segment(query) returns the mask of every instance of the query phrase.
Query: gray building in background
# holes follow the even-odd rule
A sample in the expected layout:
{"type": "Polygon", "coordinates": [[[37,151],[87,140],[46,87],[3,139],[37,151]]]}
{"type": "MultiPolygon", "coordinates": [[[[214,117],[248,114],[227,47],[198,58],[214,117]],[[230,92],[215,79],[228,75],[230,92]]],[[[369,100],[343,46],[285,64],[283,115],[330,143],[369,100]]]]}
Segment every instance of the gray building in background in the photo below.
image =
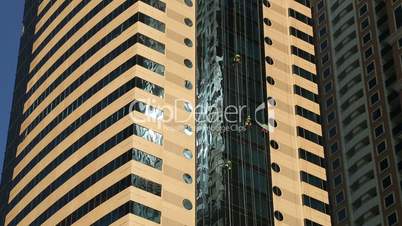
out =
{"type": "Polygon", "coordinates": [[[314,0],[312,4],[314,14],[317,64],[319,75],[323,132],[328,159],[327,170],[333,225],[401,225],[402,219],[401,183],[402,165],[402,115],[401,106],[402,100],[401,89],[402,75],[401,71],[402,37],[402,4],[400,0],[314,0]]]}

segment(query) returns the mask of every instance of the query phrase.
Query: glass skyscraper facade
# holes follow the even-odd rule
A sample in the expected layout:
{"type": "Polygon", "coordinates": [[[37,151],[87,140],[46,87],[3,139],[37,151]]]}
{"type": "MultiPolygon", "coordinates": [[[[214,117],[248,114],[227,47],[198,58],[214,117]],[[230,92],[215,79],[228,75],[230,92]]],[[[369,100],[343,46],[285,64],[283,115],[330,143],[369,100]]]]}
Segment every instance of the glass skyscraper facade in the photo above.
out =
{"type": "Polygon", "coordinates": [[[256,226],[279,225],[331,225],[330,219],[317,79],[311,8],[308,0],[93,0],[61,1],[37,0],[26,3],[12,114],[1,187],[1,225],[143,225],[192,226],[227,225],[256,226]]]}

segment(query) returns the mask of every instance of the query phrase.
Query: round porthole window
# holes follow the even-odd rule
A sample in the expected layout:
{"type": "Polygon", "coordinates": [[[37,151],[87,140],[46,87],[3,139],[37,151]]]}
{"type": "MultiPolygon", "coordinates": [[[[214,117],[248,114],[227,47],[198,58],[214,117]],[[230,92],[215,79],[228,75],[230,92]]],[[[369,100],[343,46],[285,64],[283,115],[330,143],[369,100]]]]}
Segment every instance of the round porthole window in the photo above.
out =
{"type": "Polygon", "coordinates": [[[278,149],[279,147],[278,143],[276,141],[272,140],[270,142],[270,146],[274,149],[278,149]]]}
{"type": "Polygon", "coordinates": [[[192,0],[184,0],[185,4],[190,7],[194,6],[193,5],[193,4],[192,0]]]}
{"type": "Polygon", "coordinates": [[[272,97],[268,97],[267,99],[268,105],[268,107],[271,107],[276,106],[276,102],[272,97]]]}
{"type": "Polygon", "coordinates": [[[265,59],[268,64],[273,65],[273,63],[274,63],[272,58],[268,56],[266,56],[265,59]]]}
{"type": "Polygon", "coordinates": [[[186,38],[184,40],[185,45],[189,47],[192,47],[193,45],[193,43],[190,39],[186,38]]]}
{"type": "Polygon", "coordinates": [[[275,127],[277,127],[277,123],[275,119],[269,118],[268,121],[270,125],[270,126],[275,127]]]}
{"type": "Polygon", "coordinates": [[[184,102],[184,108],[186,112],[192,112],[193,111],[193,107],[192,107],[191,103],[188,102],[184,102]]]}
{"type": "Polygon", "coordinates": [[[274,163],[273,164],[272,162],[271,167],[273,171],[278,173],[279,171],[280,173],[280,168],[278,164],[274,163]]]}
{"type": "Polygon", "coordinates": [[[281,189],[279,187],[275,186],[273,188],[273,193],[278,196],[281,196],[282,194],[281,189]]]}
{"type": "Polygon", "coordinates": [[[186,199],[184,199],[182,205],[183,203],[183,207],[188,210],[190,210],[194,207],[193,206],[190,200],[186,199]]]}
{"type": "Polygon", "coordinates": [[[190,82],[192,81],[185,80],[185,88],[191,90],[193,87],[192,83],[190,82]]]}
{"type": "Polygon", "coordinates": [[[271,45],[272,45],[272,41],[269,37],[265,37],[264,40],[266,44],[271,45]]]}
{"type": "Polygon", "coordinates": [[[188,59],[185,59],[184,62],[185,66],[189,68],[192,68],[193,66],[192,62],[188,59]]]}
{"type": "Polygon", "coordinates": [[[270,7],[271,5],[269,1],[268,0],[264,0],[263,3],[265,7],[270,7]]]}
{"type": "Polygon", "coordinates": [[[192,180],[193,182],[191,175],[188,174],[184,174],[183,177],[184,182],[187,184],[192,184],[192,180]]]}
{"type": "Polygon", "coordinates": [[[281,212],[279,211],[275,211],[274,214],[275,218],[279,221],[283,221],[283,216],[281,212]]]}
{"type": "Polygon", "coordinates": [[[185,18],[184,21],[187,26],[192,27],[193,25],[193,23],[191,19],[187,18],[185,18]]]}
{"type": "Polygon", "coordinates": [[[270,76],[267,76],[267,81],[270,85],[274,85],[275,83],[274,79],[270,76]]]}
{"type": "Polygon", "coordinates": [[[189,125],[185,125],[184,128],[184,130],[183,130],[186,135],[191,136],[192,134],[192,129],[189,125]]]}
{"type": "Polygon", "coordinates": [[[271,26],[272,24],[271,20],[267,19],[269,18],[264,18],[263,21],[267,26],[271,26]]]}
{"type": "Polygon", "coordinates": [[[190,159],[189,160],[193,158],[193,155],[191,151],[187,149],[184,149],[183,151],[183,155],[186,159],[190,159]]]}

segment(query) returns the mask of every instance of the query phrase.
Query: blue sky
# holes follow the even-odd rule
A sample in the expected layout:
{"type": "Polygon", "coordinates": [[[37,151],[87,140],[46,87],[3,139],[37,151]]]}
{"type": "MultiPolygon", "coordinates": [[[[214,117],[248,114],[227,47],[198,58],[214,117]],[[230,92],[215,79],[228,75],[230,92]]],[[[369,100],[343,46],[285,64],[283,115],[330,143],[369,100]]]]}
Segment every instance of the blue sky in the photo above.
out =
{"type": "Polygon", "coordinates": [[[7,0],[2,2],[2,6],[0,8],[0,25],[1,29],[0,40],[0,66],[1,70],[0,81],[0,151],[0,171],[2,170],[4,154],[6,144],[9,121],[14,83],[18,55],[19,41],[22,25],[22,19],[24,0],[7,0]]]}

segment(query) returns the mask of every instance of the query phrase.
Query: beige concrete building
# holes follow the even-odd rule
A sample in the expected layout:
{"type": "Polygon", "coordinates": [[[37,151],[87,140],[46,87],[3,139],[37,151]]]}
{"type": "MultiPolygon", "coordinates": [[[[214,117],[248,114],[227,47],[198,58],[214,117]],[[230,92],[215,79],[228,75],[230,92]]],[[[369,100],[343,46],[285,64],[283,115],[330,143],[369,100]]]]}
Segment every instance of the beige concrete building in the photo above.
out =
{"type": "Polygon", "coordinates": [[[88,0],[66,1],[39,0],[26,2],[24,23],[12,114],[1,188],[1,225],[164,225],[168,226],[217,225],[265,226],[270,225],[330,225],[329,207],[322,136],[313,40],[312,16],[308,0],[265,1],[249,0],[228,1],[218,0],[88,0]],[[233,106],[240,114],[227,116],[227,110],[233,106]],[[219,113],[214,122],[209,121],[210,113],[219,113]]]}

